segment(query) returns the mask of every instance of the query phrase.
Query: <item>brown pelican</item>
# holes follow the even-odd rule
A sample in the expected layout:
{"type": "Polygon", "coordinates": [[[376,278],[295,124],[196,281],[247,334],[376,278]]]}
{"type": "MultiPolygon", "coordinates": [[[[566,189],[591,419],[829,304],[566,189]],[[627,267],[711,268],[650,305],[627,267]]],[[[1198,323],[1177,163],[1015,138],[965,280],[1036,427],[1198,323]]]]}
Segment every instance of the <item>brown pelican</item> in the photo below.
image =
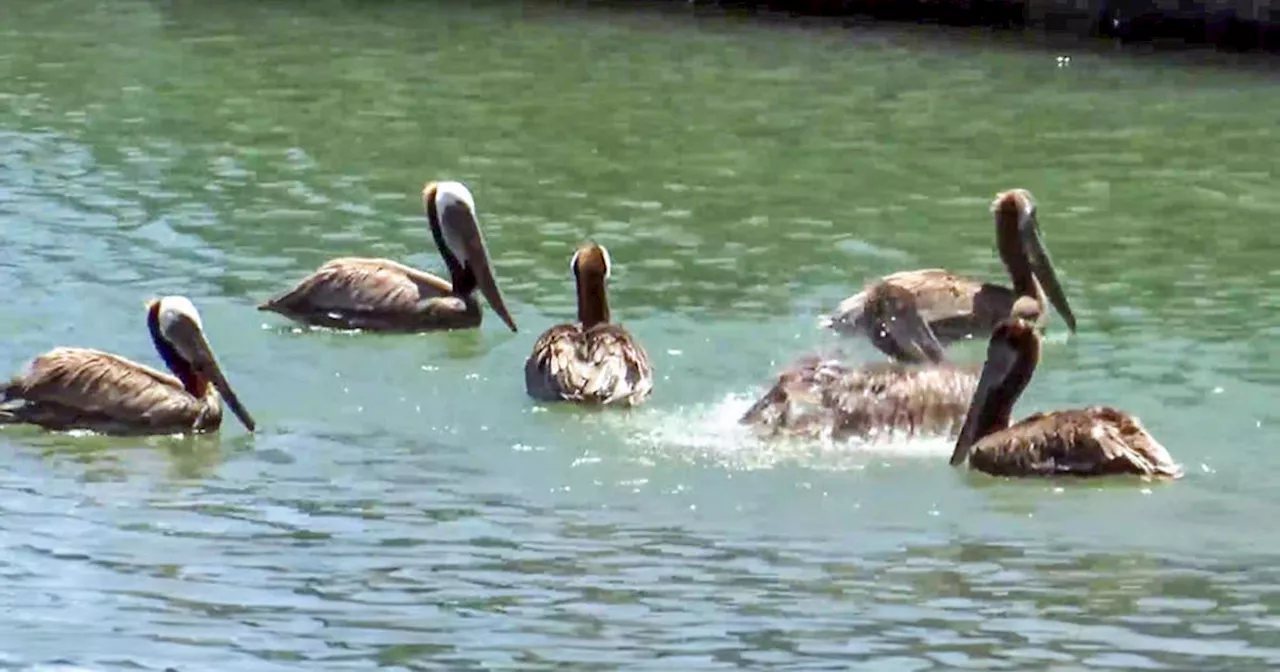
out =
{"type": "Polygon", "coordinates": [[[1037,206],[1031,193],[1023,188],[998,193],[991,207],[995,220],[999,255],[1010,276],[1012,287],[990,284],[957,275],[942,269],[928,269],[895,273],[884,277],[863,291],[843,301],[834,313],[821,319],[822,325],[841,333],[852,335],[867,333],[870,324],[867,315],[885,285],[901,287],[914,295],[920,312],[943,344],[949,344],[962,338],[988,335],[996,324],[1010,315],[1015,300],[1022,296],[1034,297],[1043,305],[1046,294],[1073,333],[1076,329],[1076,320],[1059,282],[1049,254],[1041,238],[1037,216],[1037,206]]]}
{"type": "Polygon", "coordinates": [[[575,252],[569,265],[576,278],[578,323],[554,325],[538,338],[525,365],[526,390],[531,397],[544,401],[569,401],[601,405],[618,404],[632,406],[642,403],[651,393],[653,385],[653,369],[645,349],[620,325],[611,323],[606,290],[607,281],[611,274],[611,259],[605,247],[587,242],[575,252]]]}
{"type": "Polygon", "coordinates": [[[518,328],[508,311],[491,270],[487,248],[477,221],[474,199],[465,185],[456,181],[430,182],[423,189],[423,204],[433,238],[450,274],[450,281],[387,259],[349,257],[332,259],[290,289],[259,306],[259,310],[273,311],[305,324],[334,328],[382,331],[427,331],[478,327],[483,317],[474,293],[477,288],[513,332],[518,328]]]}
{"type": "Polygon", "coordinates": [[[1061,475],[1094,476],[1125,473],[1160,478],[1179,478],[1183,473],[1164,447],[1148,433],[1136,417],[1113,408],[1100,406],[1035,414],[1010,426],[1012,407],[1029,382],[1038,363],[1041,339],[1035,319],[1038,308],[1029,304],[996,327],[990,338],[986,362],[950,461],[954,467],[968,458],[970,468],[1000,476],[1048,476],[1061,475]]]}
{"type": "Polygon", "coordinates": [[[873,304],[868,312],[871,337],[877,345],[900,361],[893,363],[879,363],[860,368],[849,367],[832,358],[806,357],[781,374],[771,389],[746,412],[739,422],[755,426],[768,436],[786,435],[837,440],[856,438],[870,439],[886,431],[908,436],[956,435],[977,382],[976,367],[958,367],[943,361],[943,350],[915,307],[913,294],[902,288],[887,284],[879,290],[882,299],[873,304]]]}
{"type": "Polygon", "coordinates": [[[183,296],[168,296],[147,302],[147,324],[156,349],[174,375],[169,375],[116,355],[92,349],[58,347],[35,358],[20,375],[0,387],[0,424],[32,424],[55,430],[84,429],[111,434],[157,434],[194,433],[217,430],[222,420],[221,396],[248,430],[253,431],[256,423],[241,403],[224,375],[204,335],[200,316],[190,301],[183,296]]]}

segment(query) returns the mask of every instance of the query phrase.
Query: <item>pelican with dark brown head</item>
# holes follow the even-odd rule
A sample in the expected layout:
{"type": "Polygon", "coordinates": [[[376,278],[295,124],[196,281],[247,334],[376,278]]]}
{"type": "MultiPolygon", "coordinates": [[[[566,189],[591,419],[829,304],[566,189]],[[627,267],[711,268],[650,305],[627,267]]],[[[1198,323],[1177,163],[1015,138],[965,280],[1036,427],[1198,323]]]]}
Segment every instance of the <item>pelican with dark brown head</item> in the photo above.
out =
{"type": "Polygon", "coordinates": [[[531,397],[543,401],[568,401],[588,404],[633,406],[642,403],[651,393],[653,385],[653,369],[646,351],[622,326],[612,322],[607,295],[607,282],[611,274],[611,259],[606,247],[590,242],[581,246],[573,255],[570,266],[576,280],[578,322],[552,326],[538,338],[525,365],[526,390],[531,397]]]}
{"type": "Polygon", "coordinates": [[[980,378],[950,461],[954,467],[967,459],[972,469],[999,476],[1098,476],[1116,474],[1135,474],[1150,478],[1177,479],[1184,473],[1165,448],[1142,425],[1137,417],[1106,406],[1038,413],[1011,425],[1012,407],[1031,380],[1040,357],[1039,307],[1030,301],[1020,300],[1012,316],[993,329],[980,378]]]}
{"type": "Polygon", "coordinates": [[[991,206],[996,228],[997,250],[1011,280],[1012,287],[989,284],[940,269],[929,269],[901,272],[884,277],[863,291],[843,301],[835,312],[822,319],[822,325],[848,335],[865,335],[870,331],[871,321],[868,317],[880,295],[883,285],[893,285],[903,288],[915,296],[921,314],[944,345],[963,338],[988,336],[995,326],[1010,315],[1014,302],[1021,297],[1030,297],[1043,307],[1047,298],[1061,316],[1072,334],[1076,331],[1076,319],[1063,290],[1040,231],[1037,203],[1031,193],[1025,189],[1013,189],[998,193],[991,206]]]}
{"type": "Polygon", "coordinates": [[[492,272],[488,249],[478,223],[474,198],[466,185],[455,181],[427,182],[421,198],[432,236],[450,274],[449,281],[388,259],[352,257],[332,259],[290,289],[260,305],[258,309],[275,312],[305,324],[332,328],[411,332],[479,327],[483,315],[474,294],[478,290],[513,333],[517,329],[492,272]]]}
{"type": "Polygon", "coordinates": [[[192,303],[183,296],[168,296],[147,302],[147,326],[154,345],[173,376],[116,355],[92,349],[59,347],[37,357],[17,376],[0,388],[0,424],[30,424],[56,430],[81,429],[110,434],[165,434],[206,432],[219,429],[223,414],[221,403],[223,399],[248,430],[254,431],[256,423],[233,390],[204,335],[201,318],[192,303]]]}

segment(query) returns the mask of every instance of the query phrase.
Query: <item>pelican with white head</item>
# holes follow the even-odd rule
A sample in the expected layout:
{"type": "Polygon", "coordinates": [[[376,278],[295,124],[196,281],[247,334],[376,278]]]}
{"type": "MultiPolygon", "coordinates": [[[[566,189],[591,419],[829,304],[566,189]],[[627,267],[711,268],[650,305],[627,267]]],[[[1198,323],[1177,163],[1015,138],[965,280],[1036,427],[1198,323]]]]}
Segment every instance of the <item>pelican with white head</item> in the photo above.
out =
{"type": "Polygon", "coordinates": [[[188,297],[170,295],[146,302],[148,330],[156,349],[173,376],[113,354],[93,349],[60,347],[36,357],[21,374],[0,388],[0,423],[34,424],[51,429],[84,429],[111,434],[157,434],[196,433],[216,430],[221,426],[223,399],[247,429],[254,432],[256,423],[228,381],[205,336],[200,315],[188,297]]]}
{"type": "Polygon", "coordinates": [[[486,242],[478,222],[476,202],[469,188],[459,181],[428,181],[421,192],[421,202],[433,241],[448,271],[448,280],[386,258],[343,257],[330,260],[293,287],[263,303],[258,309],[275,312],[307,325],[341,329],[357,329],[388,332],[418,332],[479,327],[483,315],[475,295],[478,291],[513,333],[518,329],[495,280],[486,242]]]}

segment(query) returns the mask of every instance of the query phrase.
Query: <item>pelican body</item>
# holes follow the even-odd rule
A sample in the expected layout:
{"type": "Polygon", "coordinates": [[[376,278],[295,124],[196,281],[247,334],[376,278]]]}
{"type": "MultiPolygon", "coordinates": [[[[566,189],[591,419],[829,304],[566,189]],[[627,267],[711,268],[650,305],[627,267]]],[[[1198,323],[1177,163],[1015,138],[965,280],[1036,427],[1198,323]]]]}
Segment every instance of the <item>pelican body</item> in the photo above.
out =
{"type": "Polygon", "coordinates": [[[1076,331],[1076,320],[1058,279],[1054,266],[1040,234],[1036,203],[1031,193],[1023,188],[998,193],[991,207],[995,222],[999,255],[1010,276],[1012,287],[986,283],[941,269],[928,269],[900,272],[886,276],[863,291],[843,301],[833,313],[821,319],[822,325],[845,335],[867,334],[873,322],[867,317],[879,300],[886,285],[901,287],[914,296],[921,315],[927,321],[941,343],[947,345],[964,338],[989,335],[994,327],[1009,316],[1017,299],[1024,296],[1033,297],[1043,305],[1046,297],[1061,315],[1072,333],[1076,331]]]}
{"type": "Polygon", "coordinates": [[[331,259],[292,288],[259,305],[259,310],[276,312],[298,322],[312,326],[392,332],[418,332],[479,327],[483,316],[475,294],[477,288],[513,333],[518,329],[507,309],[491,269],[487,247],[478,224],[474,199],[466,186],[456,181],[430,182],[423,189],[423,205],[433,239],[450,273],[450,281],[388,259],[351,257],[331,259]]]}
{"type": "Polygon", "coordinates": [[[889,284],[879,290],[882,300],[875,303],[868,312],[872,341],[900,361],[853,368],[829,358],[806,357],[780,375],[771,389],[746,412],[739,422],[757,427],[764,434],[840,440],[851,438],[870,439],[887,432],[910,436],[957,435],[977,382],[976,370],[945,363],[942,347],[915,307],[914,298],[907,290],[889,284]]]}
{"type": "Polygon", "coordinates": [[[653,386],[653,369],[647,352],[623,326],[611,322],[607,294],[607,281],[611,274],[611,261],[606,247],[588,242],[580,247],[572,257],[570,267],[576,278],[578,322],[555,325],[541,334],[525,364],[526,391],[530,396],[541,401],[567,401],[587,404],[635,406],[643,402],[651,393],[653,386]]]}
{"type": "Polygon", "coordinates": [[[990,338],[986,362],[950,461],[954,467],[968,459],[970,468],[997,476],[1098,476],[1116,474],[1136,474],[1149,478],[1180,478],[1183,469],[1173,461],[1167,450],[1144,428],[1138,418],[1111,407],[1100,406],[1035,414],[1010,425],[1012,407],[1031,379],[1039,359],[1041,338],[1036,324],[1015,308],[1014,315],[996,327],[990,338]]]}
{"type": "Polygon", "coordinates": [[[779,376],[774,386],[745,413],[739,422],[756,427],[765,436],[785,436],[838,441],[852,438],[872,439],[882,434],[895,433],[906,437],[941,435],[956,436],[976,384],[975,371],[949,365],[921,366],[899,363],[878,363],[862,368],[848,367],[833,359],[811,357],[802,360],[779,376]]]}
{"type": "Polygon", "coordinates": [[[180,296],[169,296],[147,302],[147,323],[154,345],[173,376],[116,355],[92,349],[59,347],[37,356],[22,373],[0,387],[0,424],[31,424],[54,430],[82,429],[108,434],[156,434],[201,433],[219,429],[223,414],[220,398],[224,400],[248,430],[255,430],[255,421],[239,401],[206,340],[199,314],[189,300],[180,296]]]}

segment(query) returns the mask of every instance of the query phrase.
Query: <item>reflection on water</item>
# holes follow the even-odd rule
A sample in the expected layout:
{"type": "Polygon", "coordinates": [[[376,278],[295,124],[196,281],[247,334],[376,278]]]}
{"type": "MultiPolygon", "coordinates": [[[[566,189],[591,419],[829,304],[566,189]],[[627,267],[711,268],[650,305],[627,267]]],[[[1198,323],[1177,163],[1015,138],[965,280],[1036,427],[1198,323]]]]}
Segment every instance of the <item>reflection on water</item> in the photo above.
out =
{"type": "MultiPolygon", "coordinates": [[[[108,439],[9,428],[0,433],[0,633],[0,669],[551,669],[819,669],[1084,668],[1261,669],[1277,664],[1274,539],[1258,532],[1277,508],[1275,298],[1280,287],[1269,239],[1280,205],[1273,188],[1280,101],[1268,69],[1223,69],[1182,56],[1161,61],[976,33],[790,27],[662,12],[497,3],[209,3],[124,1],[111,5],[26,3],[7,8],[0,72],[0,277],[12,297],[0,315],[0,367],[10,372],[52,345],[96,346],[159,367],[143,326],[142,301],[157,294],[189,294],[261,431],[250,437],[232,423],[220,437],[108,439]],[[841,341],[815,327],[816,318],[879,274],[934,266],[999,281],[988,204],[997,189],[1030,188],[1081,328],[1070,339],[1055,316],[1036,377],[1015,414],[1105,402],[1138,414],[1189,471],[1180,483],[1003,481],[948,468],[943,439],[862,444],[760,443],[736,420],[781,368],[805,353],[843,351],[856,362],[879,357],[866,343],[841,341]],[[474,192],[497,276],[522,331],[511,335],[490,312],[479,331],[382,337],[302,328],[252,308],[335,255],[386,256],[441,271],[419,206],[423,182],[461,178],[474,192]],[[611,248],[613,313],[647,346],[659,378],[646,406],[616,413],[537,405],[525,397],[519,368],[541,329],[573,315],[572,249],[589,236],[611,248]]],[[[958,361],[979,361],[984,343],[955,347],[958,361]]]]}

